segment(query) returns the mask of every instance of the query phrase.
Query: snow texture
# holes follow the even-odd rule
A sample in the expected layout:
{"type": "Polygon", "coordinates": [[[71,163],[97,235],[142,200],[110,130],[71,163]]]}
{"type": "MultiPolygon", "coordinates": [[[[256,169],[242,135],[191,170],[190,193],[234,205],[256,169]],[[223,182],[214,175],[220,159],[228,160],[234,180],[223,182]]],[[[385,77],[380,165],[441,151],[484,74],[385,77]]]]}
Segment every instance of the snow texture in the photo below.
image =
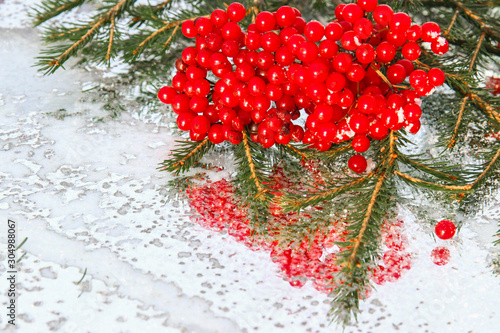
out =
{"type": "MultiPolygon", "coordinates": [[[[329,308],[328,298],[308,285],[296,290],[277,276],[278,269],[267,253],[251,251],[226,235],[205,230],[190,221],[188,208],[182,203],[166,203],[164,187],[169,178],[169,174],[156,172],[156,165],[167,157],[176,139],[162,122],[162,115],[142,116],[134,111],[124,112],[116,119],[100,123],[93,120],[107,114],[100,103],[86,102],[82,90],[99,83],[103,75],[100,71],[69,67],[49,77],[42,77],[32,66],[41,46],[37,31],[29,27],[26,10],[34,1],[0,1],[0,194],[0,302],[2,310],[6,305],[6,223],[8,218],[17,221],[17,242],[29,237],[17,255],[26,254],[18,265],[17,330],[21,332],[244,332],[343,332],[340,328],[329,326],[326,314],[329,308]],[[64,108],[71,116],[61,120],[50,114],[64,108]]],[[[400,218],[404,220],[413,258],[413,268],[398,281],[378,288],[367,302],[362,303],[358,324],[346,328],[345,332],[496,332],[500,324],[500,283],[487,266],[495,224],[500,215],[497,200],[466,222],[452,241],[435,241],[428,229],[421,226],[407,207],[400,206],[400,218]],[[438,267],[431,262],[430,253],[435,246],[448,246],[452,255],[449,265],[438,267]]],[[[0,330],[10,331],[3,309],[0,316],[0,330]]],[[[425,127],[417,138],[426,139],[425,127]]],[[[440,207],[436,205],[436,216],[440,215],[440,207]]]]}

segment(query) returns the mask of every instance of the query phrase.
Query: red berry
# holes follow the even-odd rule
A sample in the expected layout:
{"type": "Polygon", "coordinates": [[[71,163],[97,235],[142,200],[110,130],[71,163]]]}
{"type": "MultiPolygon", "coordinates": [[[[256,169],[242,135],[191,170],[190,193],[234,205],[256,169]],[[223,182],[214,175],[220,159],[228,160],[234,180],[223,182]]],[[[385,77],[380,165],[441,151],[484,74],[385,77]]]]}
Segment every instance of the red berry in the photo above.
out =
{"type": "Polygon", "coordinates": [[[174,99],[172,103],[172,108],[173,110],[176,114],[180,114],[184,112],[189,111],[189,104],[190,98],[187,96],[183,94],[179,94],[174,97],[174,99]]]}
{"type": "Polygon", "coordinates": [[[356,4],[348,4],[343,8],[342,13],[343,19],[347,21],[347,22],[354,23],[358,21],[363,18],[363,9],[359,6],[356,4]]]}
{"type": "Polygon", "coordinates": [[[315,43],[310,41],[306,41],[301,44],[299,49],[297,53],[297,58],[300,60],[304,62],[311,62],[317,58],[318,56],[318,47],[315,43]]]}
{"type": "Polygon", "coordinates": [[[344,32],[342,27],[339,23],[335,22],[331,22],[325,27],[325,31],[324,33],[326,38],[334,42],[340,40],[344,32]]]}
{"type": "Polygon", "coordinates": [[[440,37],[441,33],[441,29],[440,29],[439,25],[433,22],[427,22],[422,25],[422,33],[421,38],[426,42],[432,42],[436,40],[440,37]]]}
{"type": "Polygon", "coordinates": [[[396,64],[389,66],[387,70],[387,77],[391,83],[396,84],[398,84],[404,81],[406,77],[406,71],[403,65],[399,64],[396,64]]]}
{"type": "Polygon", "coordinates": [[[441,266],[445,265],[449,262],[451,255],[449,250],[445,247],[437,247],[432,250],[431,254],[431,258],[434,263],[439,266],[441,266]]]}
{"type": "Polygon", "coordinates": [[[246,46],[248,50],[258,50],[261,46],[261,39],[262,37],[260,33],[247,33],[244,38],[245,46],[246,46]]]}
{"type": "Polygon", "coordinates": [[[422,29],[420,25],[413,25],[407,30],[406,35],[406,37],[408,41],[416,41],[421,38],[422,33],[422,29]]]}
{"type": "Polygon", "coordinates": [[[346,5],[344,4],[339,4],[341,5],[337,5],[334,12],[336,17],[339,21],[344,19],[342,15],[342,12],[346,5]]]}
{"type": "Polygon", "coordinates": [[[446,53],[449,49],[449,44],[447,40],[443,37],[440,37],[431,43],[431,49],[434,53],[438,55],[442,55],[446,53]]]}
{"type": "Polygon", "coordinates": [[[393,14],[393,15],[389,25],[391,30],[391,31],[398,32],[398,31],[405,32],[410,28],[411,24],[411,18],[405,13],[400,12],[393,14]]]}
{"type": "Polygon", "coordinates": [[[267,11],[262,11],[264,12],[261,12],[256,16],[255,23],[256,24],[258,29],[263,32],[267,32],[275,29],[276,21],[273,14],[267,11]]]}
{"type": "Polygon", "coordinates": [[[413,42],[408,42],[403,46],[402,51],[403,56],[407,59],[411,61],[415,61],[416,60],[420,57],[421,53],[421,51],[420,47],[417,43],[413,42]]]}
{"type": "Polygon", "coordinates": [[[195,24],[195,28],[197,33],[202,36],[206,36],[211,32],[212,32],[213,27],[214,27],[212,22],[211,19],[204,17],[200,17],[196,20],[195,24]]]}
{"type": "Polygon", "coordinates": [[[215,26],[220,28],[221,27],[228,21],[228,16],[226,12],[220,9],[215,9],[211,14],[211,20],[212,22],[215,26]]]}
{"type": "Polygon", "coordinates": [[[392,8],[387,5],[379,5],[374,9],[373,14],[373,19],[374,19],[376,23],[380,24],[382,26],[387,26],[389,23],[393,15],[393,11],[392,8]]]}
{"type": "Polygon", "coordinates": [[[304,34],[307,39],[312,42],[316,42],[321,40],[323,38],[325,29],[323,25],[320,22],[316,21],[311,21],[306,24],[306,25],[304,29],[304,34]]]}
{"type": "Polygon", "coordinates": [[[365,158],[361,155],[353,155],[348,161],[348,167],[353,171],[356,173],[362,173],[366,170],[367,166],[367,162],[365,158]]]}
{"type": "Polygon", "coordinates": [[[197,32],[195,26],[194,21],[190,20],[183,22],[181,30],[185,37],[189,38],[193,38],[196,37],[197,32]]]}
{"type": "Polygon", "coordinates": [[[428,75],[429,84],[430,84],[436,87],[437,86],[441,86],[445,81],[445,75],[443,71],[441,69],[437,68],[433,68],[429,70],[428,75]]]}
{"type": "Polygon", "coordinates": [[[377,55],[376,57],[378,61],[385,63],[391,62],[396,53],[396,48],[391,44],[387,42],[383,42],[378,45],[376,49],[377,55]]]}
{"type": "Polygon", "coordinates": [[[353,30],[359,38],[363,39],[367,39],[372,35],[373,31],[373,25],[371,21],[365,18],[363,18],[354,23],[353,30]]]}
{"type": "Polygon", "coordinates": [[[375,50],[373,46],[369,44],[362,44],[357,48],[356,53],[356,57],[358,61],[364,64],[368,64],[372,62],[375,58],[376,55],[375,50]]]}
{"type": "Polygon", "coordinates": [[[420,119],[422,112],[420,106],[416,104],[412,103],[409,103],[404,106],[404,113],[405,119],[409,122],[414,122],[420,119]]]}
{"type": "Polygon", "coordinates": [[[416,134],[420,130],[421,126],[420,120],[418,120],[414,122],[408,122],[408,123],[405,128],[406,128],[409,133],[416,134]]]}
{"type": "Polygon", "coordinates": [[[224,40],[237,40],[240,38],[242,31],[241,33],[241,28],[237,23],[233,22],[228,22],[222,27],[221,32],[222,36],[224,40]]]}
{"type": "Polygon", "coordinates": [[[332,62],[333,66],[336,71],[341,73],[345,73],[349,70],[352,65],[352,57],[349,53],[342,52],[338,54],[333,58],[332,62]]]}
{"type": "Polygon", "coordinates": [[[369,125],[369,133],[370,137],[376,140],[381,140],[385,138],[388,134],[388,128],[379,120],[378,120],[369,125]]]}
{"type": "Polygon", "coordinates": [[[378,0],[357,0],[357,4],[366,12],[371,12],[376,8],[378,4],[378,0]]]}
{"type": "Polygon", "coordinates": [[[177,124],[179,129],[185,131],[190,131],[193,120],[196,116],[197,115],[192,112],[187,111],[189,112],[181,112],[177,118],[177,124]]]}
{"type": "Polygon", "coordinates": [[[319,56],[326,59],[330,59],[334,57],[338,52],[338,45],[334,42],[330,40],[326,39],[322,41],[321,42],[319,46],[319,56]]]}
{"type": "Polygon", "coordinates": [[[410,60],[406,59],[401,59],[397,61],[396,64],[400,64],[401,65],[405,68],[405,72],[406,72],[405,76],[409,76],[412,72],[414,70],[414,66],[412,62],[410,60]]]}
{"type": "MultiPolygon", "coordinates": [[[[326,143],[331,143],[336,134],[336,126],[334,123],[330,122],[325,122],[327,123],[322,123],[319,127],[317,134],[319,139],[326,143]]],[[[329,148],[330,147],[326,148],[329,149],[329,148]]]]}
{"type": "Polygon", "coordinates": [[[221,143],[225,140],[222,128],[222,125],[218,124],[215,124],[211,126],[208,132],[208,137],[211,142],[215,144],[217,144],[221,143]]]}
{"type": "Polygon", "coordinates": [[[296,142],[301,142],[304,136],[304,131],[302,127],[297,125],[294,125],[292,129],[291,127],[290,133],[292,140],[296,142]]]}
{"type": "Polygon", "coordinates": [[[176,90],[175,89],[171,87],[165,86],[160,89],[158,93],[158,97],[160,100],[162,102],[166,104],[171,104],[177,94],[176,90]]]}
{"type": "Polygon", "coordinates": [[[254,76],[254,77],[250,79],[248,83],[249,93],[254,96],[262,95],[265,91],[266,85],[264,80],[258,77],[254,76]]]}
{"type": "Polygon", "coordinates": [[[296,14],[292,7],[286,6],[282,6],[277,10],[276,15],[276,20],[277,24],[281,27],[288,27],[294,24],[294,23],[296,19],[296,14]]]}
{"type": "Polygon", "coordinates": [[[230,4],[227,9],[227,14],[229,19],[235,22],[240,22],[244,18],[246,14],[246,10],[244,6],[244,5],[241,4],[236,2],[231,4],[230,4]]]}
{"type": "Polygon", "coordinates": [[[349,31],[345,32],[341,39],[341,44],[344,49],[349,51],[353,51],[357,49],[361,44],[359,37],[358,37],[354,31],[349,31]]]}
{"type": "Polygon", "coordinates": [[[436,224],[435,228],[435,232],[438,237],[445,240],[452,238],[455,234],[456,230],[456,228],[453,222],[449,220],[442,220],[436,224]]]}
{"type": "Polygon", "coordinates": [[[428,75],[427,74],[424,70],[418,69],[419,70],[414,70],[411,74],[409,78],[410,83],[414,88],[421,87],[427,84],[428,79],[428,75]]]}
{"type": "Polygon", "coordinates": [[[346,74],[347,77],[350,81],[355,82],[360,82],[364,78],[366,73],[364,69],[361,65],[356,63],[355,65],[354,63],[346,74]]]}
{"type": "Polygon", "coordinates": [[[352,140],[352,144],[353,150],[359,153],[365,152],[370,146],[370,141],[367,136],[362,134],[359,134],[354,136],[352,140]]]}
{"type": "Polygon", "coordinates": [[[197,116],[193,118],[191,125],[191,129],[194,133],[199,134],[206,134],[208,131],[210,127],[210,122],[208,118],[204,116],[197,116]]]}
{"type": "Polygon", "coordinates": [[[350,128],[357,134],[364,134],[368,132],[369,122],[368,118],[364,115],[360,113],[355,113],[349,118],[348,123],[350,128]]]}
{"type": "Polygon", "coordinates": [[[358,102],[358,110],[363,113],[367,114],[374,113],[376,109],[376,100],[374,96],[370,95],[363,95],[359,97],[358,102]]]}

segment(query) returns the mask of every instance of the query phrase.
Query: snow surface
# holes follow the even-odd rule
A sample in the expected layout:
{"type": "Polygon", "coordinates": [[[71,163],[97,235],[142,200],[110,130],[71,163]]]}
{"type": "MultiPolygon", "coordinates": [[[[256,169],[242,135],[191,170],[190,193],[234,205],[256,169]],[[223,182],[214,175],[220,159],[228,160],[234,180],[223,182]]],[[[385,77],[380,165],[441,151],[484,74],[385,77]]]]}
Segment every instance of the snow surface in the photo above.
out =
{"type": "MultiPolygon", "coordinates": [[[[86,103],[83,90],[100,82],[103,73],[70,67],[49,77],[42,77],[32,66],[41,46],[36,30],[28,28],[25,9],[34,2],[4,2],[0,0],[0,186],[0,282],[0,303],[2,309],[6,307],[6,218],[16,220],[18,242],[28,237],[19,254],[26,254],[18,265],[17,330],[21,332],[255,332],[343,332],[327,322],[328,297],[316,291],[308,283],[302,290],[293,288],[277,276],[278,269],[265,252],[253,252],[226,235],[208,231],[190,222],[188,209],[181,203],[166,203],[164,189],[170,175],[156,171],[157,164],[167,157],[175,139],[161,115],[143,116],[134,111],[125,112],[117,119],[99,123],[92,119],[108,115],[100,103],[86,103]],[[74,115],[60,120],[48,113],[63,109],[74,115]],[[77,284],[87,269],[81,284],[77,284]]],[[[500,281],[487,266],[493,233],[500,213],[497,200],[466,222],[452,241],[435,241],[428,229],[422,226],[407,207],[400,206],[400,217],[404,220],[413,258],[413,268],[398,281],[379,287],[367,302],[362,303],[358,324],[346,328],[345,332],[497,332],[500,322],[500,281]],[[450,263],[444,267],[434,266],[429,255],[435,246],[448,246],[452,255],[450,263]]],[[[3,310],[0,315],[0,330],[9,329],[3,310]]],[[[425,125],[416,138],[428,140],[425,125]]],[[[435,206],[436,219],[445,214],[441,207],[435,206]]],[[[431,199],[417,198],[423,202],[431,199]]]]}

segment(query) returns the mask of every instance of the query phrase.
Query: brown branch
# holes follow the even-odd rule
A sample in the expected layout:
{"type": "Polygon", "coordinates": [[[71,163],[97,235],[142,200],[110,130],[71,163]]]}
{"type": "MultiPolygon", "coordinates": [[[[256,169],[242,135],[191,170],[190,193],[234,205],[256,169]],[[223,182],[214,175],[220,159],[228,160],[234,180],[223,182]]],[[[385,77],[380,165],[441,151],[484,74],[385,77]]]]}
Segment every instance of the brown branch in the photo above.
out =
{"type": "Polygon", "coordinates": [[[49,65],[56,66],[60,66],[59,62],[63,59],[82,43],[90,36],[94,34],[95,31],[99,29],[101,25],[105,23],[110,17],[110,15],[114,15],[115,12],[122,6],[123,6],[126,0],[122,0],[99,19],[91,29],[82,37],[62,54],[58,58],[53,60],[49,62],[49,65]]]}
{"type": "Polygon", "coordinates": [[[486,35],[486,33],[487,32],[483,31],[479,40],[476,48],[472,59],[469,67],[469,71],[472,71],[473,67],[474,64],[480,49],[486,35]]]}
{"type": "Polygon", "coordinates": [[[243,136],[243,143],[245,148],[245,152],[249,165],[251,173],[250,177],[254,179],[255,184],[258,190],[258,195],[267,191],[263,188],[258,179],[256,169],[252,157],[249,144],[248,145],[248,140],[247,135],[245,131],[242,132],[243,136]]]}
{"type": "Polygon", "coordinates": [[[500,36],[492,30],[490,28],[480,17],[470,10],[470,9],[466,8],[464,4],[458,1],[454,1],[452,0],[452,2],[468,16],[473,20],[474,20],[476,24],[480,26],[481,29],[493,38],[499,40],[500,36]]]}
{"type": "Polygon", "coordinates": [[[472,186],[471,184],[462,186],[448,185],[444,185],[430,182],[415,178],[410,176],[406,174],[404,174],[399,171],[395,171],[395,174],[415,184],[420,185],[430,185],[438,187],[444,189],[449,190],[466,191],[471,190],[472,186]]]}
{"type": "Polygon", "coordinates": [[[480,106],[490,117],[500,124],[500,113],[494,109],[492,105],[483,100],[481,97],[474,93],[471,93],[470,96],[474,102],[480,106]]]}
{"type": "Polygon", "coordinates": [[[177,162],[172,165],[172,168],[175,168],[180,165],[180,166],[184,165],[185,161],[195,154],[195,153],[208,143],[209,139],[207,138],[205,138],[200,144],[187,155],[177,162]]]}
{"type": "Polygon", "coordinates": [[[113,13],[111,17],[111,18],[110,37],[109,42],[106,58],[108,60],[110,59],[112,46],[113,42],[114,33],[115,21],[115,13],[113,13]]]}
{"type": "Polygon", "coordinates": [[[361,243],[365,232],[371,217],[373,209],[382,186],[385,178],[385,173],[382,173],[379,177],[373,192],[368,206],[366,212],[365,217],[362,222],[360,230],[358,236],[353,240],[354,244],[353,245],[352,252],[349,257],[348,261],[348,265],[350,268],[352,264],[356,257],[356,255],[361,243]]]}
{"type": "Polygon", "coordinates": [[[186,21],[187,21],[200,17],[209,17],[209,15],[204,15],[206,16],[198,16],[187,19],[174,22],[166,24],[166,25],[159,29],[154,32],[143,41],[139,44],[139,45],[133,52],[133,54],[136,54],[139,50],[139,49],[143,48],[146,43],[147,43],[157,35],[160,33],[173,27],[177,27],[186,21]]]}
{"type": "Polygon", "coordinates": [[[373,176],[374,172],[373,171],[371,172],[365,176],[359,178],[347,184],[330,190],[322,193],[320,194],[313,195],[309,197],[302,200],[298,200],[293,203],[294,206],[304,205],[317,200],[320,200],[334,194],[362,183],[373,176]]]}
{"type": "Polygon", "coordinates": [[[458,16],[459,12],[458,7],[455,11],[455,12],[450,24],[447,29],[445,33],[444,31],[444,36],[447,36],[450,32],[458,16]]]}
{"type": "Polygon", "coordinates": [[[302,157],[302,159],[308,159],[308,156],[304,153],[302,152],[298,149],[290,144],[286,144],[286,148],[287,147],[302,157]]]}
{"type": "Polygon", "coordinates": [[[468,98],[469,100],[469,95],[466,95],[462,100],[462,101],[461,105],[456,124],[454,130],[453,134],[449,141],[448,148],[451,148],[456,142],[456,140],[455,139],[458,134],[458,132],[461,122],[465,108],[468,98]]]}
{"type": "Polygon", "coordinates": [[[393,86],[392,84],[384,74],[372,64],[369,66],[376,72],[378,76],[382,78],[385,83],[390,87],[393,92],[394,90],[393,86]]]}
{"type": "Polygon", "coordinates": [[[177,32],[179,28],[179,25],[177,25],[174,29],[171,35],[167,41],[163,46],[163,48],[166,48],[173,38],[177,32]]]}

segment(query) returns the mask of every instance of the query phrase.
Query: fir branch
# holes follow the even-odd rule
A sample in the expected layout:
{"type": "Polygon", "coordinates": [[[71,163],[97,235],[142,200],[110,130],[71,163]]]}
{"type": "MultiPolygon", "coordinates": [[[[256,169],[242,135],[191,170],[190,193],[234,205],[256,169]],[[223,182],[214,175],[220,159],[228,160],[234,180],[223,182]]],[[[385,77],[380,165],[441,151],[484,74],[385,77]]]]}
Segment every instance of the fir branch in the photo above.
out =
{"type": "Polygon", "coordinates": [[[37,6],[32,9],[36,12],[29,15],[35,18],[34,23],[33,21],[34,26],[38,26],[43,23],[63,13],[71,10],[82,5],[86,0],[46,0],[37,6]]]}
{"type": "MultiPolygon", "coordinates": [[[[454,182],[455,182],[462,178],[458,175],[449,174],[443,171],[437,169],[441,166],[436,164],[432,165],[427,165],[416,161],[407,156],[401,155],[398,157],[401,161],[414,168],[441,179],[454,182]]],[[[448,169],[453,168],[449,166],[448,169]]],[[[445,162],[440,164],[447,163],[445,162]]]]}
{"type": "Polygon", "coordinates": [[[496,152],[489,162],[486,165],[483,171],[474,181],[470,186],[472,187],[470,188],[475,188],[483,182],[485,178],[486,178],[490,175],[492,170],[495,166],[499,160],[500,156],[500,144],[496,152]]]}
{"type": "Polygon", "coordinates": [[[243,139],[242,144],[244,145],[245,153],[251,173],[250,178],[254,180],[256,188],[257,188],[258,192],[256,196],[256,198],[262,198],[262,194],[269,191],[268,189],[265,189],[259,180],[256,169],[255,164],[253,160],[250,148],[248,141],[247,135],[245,131],[242,132],[243,135],[243,139]]]}
{"type": "Polygon", "coordinates": [[[447,36],[450,32],[460,12],[457,7],[454,13],[453,17],[447,29],[444,33],[444,36],[447,36]]]}
{"type": "Polygon", "coordinates": [[[488,35],[497,40],[500,40],[500,33],[499,35],[497,31],[494,31],[490,25],[486,23],[484,19],[479,16],[474,12],[470,9],[466,7],[464,3],[458,1],[452,0],[450,1],[453,3],[461,10],[470,18],[474,21],[475,24],[479,26],[482,30],[488,34],[488,35]]]}
{"type": "Polygon", "coordinates": [[[290,144],[283,145],[290,150],[294,153],[299,156],[304,160],[306,160],[310,157],[307,154],[290,144]]]}
{"type": "Polygon", "coordinates": [[[114,13],[111,17],[111,23],[110,32],[109,43],[106,56],[106,60],[108,60],[109,61],[111,56],[111,52],[113,41],[115,26],[115,17],[114,13]]]}
{"type": "Polygon", "coordinates": [[[159,165],[161,166],[157,168],[163,171],[168,171],[173,173],[177,175],[183,172],[187,171],[207,153],[214,146],[207,138],[200,142],[183,141],[179,142],[180,146],[173,150],[173,158],[166,160],[159,165]]]}

